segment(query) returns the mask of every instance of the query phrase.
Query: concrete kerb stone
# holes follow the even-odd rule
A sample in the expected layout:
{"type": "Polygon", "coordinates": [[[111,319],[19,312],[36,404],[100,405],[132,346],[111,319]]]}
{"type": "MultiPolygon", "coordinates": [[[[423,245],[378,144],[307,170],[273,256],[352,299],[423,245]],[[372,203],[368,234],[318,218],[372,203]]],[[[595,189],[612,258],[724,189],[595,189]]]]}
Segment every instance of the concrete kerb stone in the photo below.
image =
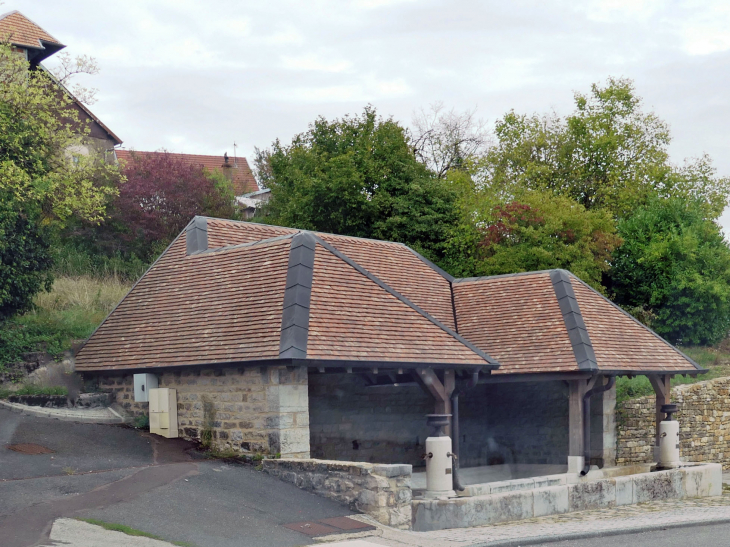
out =
{"type": "Polygon", "coordinates": [[[30,416],[55,419],[63,421],[84,423],[105,424],[119,424],[131,422],[131,418],[124,417],[108,408],[107,416],[103,416],[99,410],[55,409],[50,409],[42,407],[32,407],[4,401],[0,401],[0,406],[14,412],[30,416]]]}
{"type": "Polygon", "coordinates": [[[663,530],[668,529],[701,526],[712,524],[725,524],[730,523],[730,518],[722,518],[724,519],[702,520],[691,522],[685,522],[645,525],[630,527],[620,527],[609,530],[602,530],[551,535],[547,536],[536,536],[503,540],[498,540],[474,543],[469,544],[469,547],[517,547],[521,546],[560,542],[573,540],[588,539],[599,537],[605,537],[663,530]]]}

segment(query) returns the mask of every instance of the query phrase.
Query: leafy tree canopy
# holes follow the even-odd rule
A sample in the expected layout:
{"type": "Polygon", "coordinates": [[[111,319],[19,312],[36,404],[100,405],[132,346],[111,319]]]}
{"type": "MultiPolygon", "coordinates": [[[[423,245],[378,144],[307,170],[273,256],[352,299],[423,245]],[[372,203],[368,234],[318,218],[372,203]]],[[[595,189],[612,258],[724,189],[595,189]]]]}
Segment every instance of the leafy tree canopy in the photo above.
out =
{"type": "Polygon", "coordinates": [[[580,204],[568,198],[543,192],[527,192],[518,200],[494,206],[487,222],[461,224],[450,244],[445,266],[459,276],[493,275],[558,268],[567,269],[603,293],[602,276],[608,269],[611,253],[620,242],[610,215],[602,210],[588,211],[580,204]]]}
{"type": "Polygon", "coordinates": [[[440,181],[423,165],[417,161],[404,129],[393,120],[380,118],[373,107],[367,107],[361,115],[329,121],[321,117],[312,124],[307,132],[297,135],[288,147],[276,141],[268,154],[269,176],[267,181],[271,194],[265,221],[274,224],[353,236],[399,241],[410,245],[436,260],[441,255],[450,227],[456,222],[455,193],[451,186],[440,181]]]}
{"type": "Polygon", "coordinates": [[[615,251],[610,274],[610,289],[618,303],[632,310],[636,316],[641,316],[658,333],[671,341],[688,345],[709,344],[716,343],[726,336],[730,327],[730,251],[717,224],[708,217],[703,203],[679,198],[664,200],[655,198],[630,217],[618,223],[618,232],[625,242],[615,251]]]}
{"type": "Polygon", "coordinates": [[[115,194],[119,178],[116,167],[82,156],[72,162],[72,150],[81,146],[88,129],[79,120],[72,100],[43,69],[30,70],[29,64],[6,44],[0,44],[0,319],[30,308],[34,294],[51,284],[50,269],[52,262],[49,252],[51,237],[73,217],[96,223],[103,218],[108,198],[115,194]]]}
{"type": "Polygon", "coordinates": [[[121,188],[118,198],[113,201],[110,226],[112,239],[121,232],[130,250],[135,250],[143,256],[158,252],[180,233],[195,215],[201,215],[225,218],[236,218],[237,212],[234,206],[235,199],[232,184],[225,176],[217,172],[210,173],[201,165],[193,165],[172,154],[165,153],[138,155],[133,152],[131,161],[122,168],[127,181],[121,188]]]}
{"type": "Polygon", "coordinates": [[[730,179],[717,177],[709,156],[686,161],[682,167],[670,164],[667,150],[671,140],[668,126],[654,114],[645,112],[631,80],[609,79],[604,86],[594,84],[589,94],[575,93],[575,111],[564,118],[557,115],[525,115],[509,112],[495,126],[496,144],[479,160],[476,170],[476,178],[480,185],[493,193],[510,194],[521,189],[546,190],[572,198],[587,209],[605,208],[617,218],[626,217],[636,207],[647,202],[651,196],[692,198],[703,201],[708,214],[714,218],[720,215],[727,204],[730,191],[730,179]]]}

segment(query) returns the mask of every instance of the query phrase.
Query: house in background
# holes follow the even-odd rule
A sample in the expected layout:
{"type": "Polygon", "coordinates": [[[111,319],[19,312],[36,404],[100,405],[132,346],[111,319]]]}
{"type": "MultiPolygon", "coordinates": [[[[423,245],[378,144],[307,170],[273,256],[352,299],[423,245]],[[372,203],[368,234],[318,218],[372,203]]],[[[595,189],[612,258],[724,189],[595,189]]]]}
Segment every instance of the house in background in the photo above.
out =
{"type": "MultiPolygon", "coordinates": [[[[41,62],[58,52],[66,46],[17,10],[0,15],[0,41],[9,43],[15,52],[23,55],[30,64],[31,69],[46,70],[41,62]]],[[[122,144],[122,140],[116,135],[95,115],[65,87],[59,83],[60,88],[73,99],[73,107],[77,112],[82,127],[87,126],[89,131],[82,144],[69,151],[73,155],[87,155],[93,153],[105,154],[117,146],[122,144]]]]}
{"type": "Polygon", "coordinates": [[[245,218],[253,217],[258,206],[267,201],[271,190],[260,188],[248,163],[245,158],[231,158],[226,155],[220,156],[175,153],[163,152],[153,152],[119,149],[115,149],[116,160],[123,163],[131,161],[135,157],[142,158],[162,154],[169,154],[174,158],[194,166],[201,166],[211,172],[218,171],[231,181],[237,201],[243,208],[245,218]]]}

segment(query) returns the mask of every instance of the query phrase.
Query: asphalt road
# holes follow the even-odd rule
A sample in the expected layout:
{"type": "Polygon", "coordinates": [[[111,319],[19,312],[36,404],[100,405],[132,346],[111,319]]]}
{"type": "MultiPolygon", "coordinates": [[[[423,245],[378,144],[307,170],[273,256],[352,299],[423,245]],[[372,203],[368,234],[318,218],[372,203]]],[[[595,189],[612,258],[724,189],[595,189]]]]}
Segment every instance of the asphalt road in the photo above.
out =
{"type": "Polygon", "coordinates": [[[730,546],[730,524],[692,526],[640,533],[609,536],[594,538],[544,543],[536,547],[665,547],[725,547],[730,546]]]}
{"type": "Polygon", "coordinates": [[[28,547],[46,539],[54,519],[61,517],[88,517],[130,526],[172,541],[184,542],[200,547],[285,547],[314,543],[309,537],[285,528],[282,524],[351,514],[346,508],[334,502],[303,491],[248,467],[195,458],[189,444],[179,440],[169,440],[118,426],[79,424],[26,416],[0,409],[0,535],[2,547],[28,547]],[[27,455],[8,450],[7,445],[34,443],[53,450],[52,454],[27,455]]]}

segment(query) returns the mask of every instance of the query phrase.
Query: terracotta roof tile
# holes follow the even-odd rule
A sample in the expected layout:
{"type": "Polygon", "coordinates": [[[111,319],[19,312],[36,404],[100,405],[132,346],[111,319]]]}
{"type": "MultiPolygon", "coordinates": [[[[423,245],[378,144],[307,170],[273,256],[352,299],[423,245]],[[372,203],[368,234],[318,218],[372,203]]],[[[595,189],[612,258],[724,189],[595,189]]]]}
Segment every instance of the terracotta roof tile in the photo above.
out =
{"type": "MultiPolygon", "coordinates": [[[[541,272],[451,282],[401,244],[319,234],[311,238],[314,254],[313,266],[297,262],[297,268],[313,268],[307,327],[303,326],[306,359],[346,361],[433,363],[454,365],[487,364],[485,351],[502,365],[493,375],[580,371],[566,322],[580,325],[587,340],[572,338],[576,348],[592,348],[599,371],[664,372],[697,370],[687,358],[565,271],[541,272]],[[566,286],[575,307],[565,307],[566,286]],[[454,306],[458,318],[454,329],[454,306]]],[[[80,370],[103,370],[277,359],[280,355],[281,326],[289,260],[298,229],[216,219],[199,219],[207,239],[207,251],[187,256],[185,232],[159,259],[78,353],[76,367],[80,370]]]]}
{"type": "Polygon", "coordinates": [[[0,17],[0,40],[7,41],[14,45],[25,47],[44,49],[43,41],[62,46],[60,42],[35,23],[17,11],[13,11],[0,17]]]}
{"type": "Polygon", "coordinates": [[[450,328],[455,329],[453,308],[451,298],[451,289],[449,281],[423,262],[407,247],[397,243],[374,240],[367,240],[327,234],[322,234],[321,237],[407,298],[450,328]]]}
{"type": "Polygon", "coordinates": [[[554,372],[573,371],[577,369],[575,358],[550,278],[547,273],[513,277],[499,277],[454,283],[454,300],[457,311],[458,329],[460,334],[499,361],[501,366],[492,374],[554,372]]]}
{"type": "MultiPolygon", "coordinates": [[[[237,167],[226,168],[222,167],[224,163],[224,156],[216,156],[189,154],[168,153],[175,158],[196,166],[202,166],[210,171],[218,171],[223,173],[225,169],[229,169],[231,174],[231,179],[233,186],[235,195],[238,196],[259,190],[259,188],[254,176],[245,158],[237,158],[237,167]]],[[[116,149],[115,151],[118,160],[125,162],[131,161],[134,156],[143,157],[163,154],[168,152],[147,152],[132,150],[124,150],[116,149]]],[[[233,164],[234,159],[229,157],[229,162],[233,164]]]]}
{"type": "Polygon", "coordinates": [[[437,363],[487,364],[485,360],[422,315],[376,284],[321,246],[316,246],[310,309],[309,334],[307,356],[316,359],[335,359],[437,363]]]}
{"type": "Polygon", "coordinates": [[[687,370],[693,368],[686,358],[670,345],[647,328],[634,320],[579,280],[574,277],[572,283],[586,327],[592,342],[597,361],[600,369],[655,371],[687,370]]]}
{"type": "Polygon", "coordinates": [[[290,242],[283,240],[203,255],[185,256],[185,237],[176,241],[165,256],[145,275],[92,337],[79,353],[76,364],[77,370],[153,367],[220,362],[237,362],[246,360],[278,357],[282,304],[290,242]]]}

